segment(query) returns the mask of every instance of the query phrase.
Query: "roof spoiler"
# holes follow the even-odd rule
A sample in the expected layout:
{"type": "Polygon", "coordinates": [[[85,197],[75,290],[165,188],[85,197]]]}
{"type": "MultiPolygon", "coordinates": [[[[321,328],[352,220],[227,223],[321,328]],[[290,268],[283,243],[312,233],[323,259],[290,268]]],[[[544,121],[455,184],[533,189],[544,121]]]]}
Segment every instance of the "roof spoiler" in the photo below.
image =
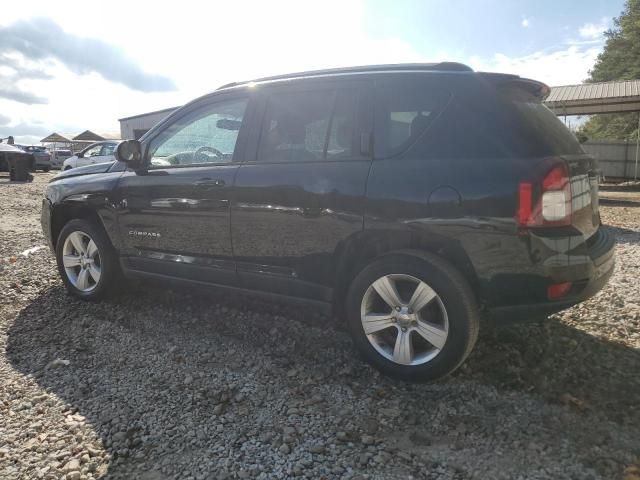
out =
{"type": "Polygon", "coordinates": [[[480,75],[488,80],[495,85],[504,86],[514,86],[520,88],[533,95],[541,101],[544,101],[550,93],[550,87],[542,82],[530,79],[520,77],[516,75],[493,73],[489,73],[481,72],[480,75]]]}

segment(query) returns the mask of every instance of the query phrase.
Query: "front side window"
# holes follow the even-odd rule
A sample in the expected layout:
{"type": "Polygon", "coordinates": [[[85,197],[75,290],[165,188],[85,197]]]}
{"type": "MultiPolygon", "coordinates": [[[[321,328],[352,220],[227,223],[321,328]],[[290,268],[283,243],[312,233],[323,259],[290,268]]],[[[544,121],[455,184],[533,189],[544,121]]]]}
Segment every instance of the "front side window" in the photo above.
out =
{"type": "Polygon", "coordinates": [[[114,150],[116,145],[114,144],[104,144],[102,148],[101,154],[102,156],[106,156],[113,155],[114,150]]]}
{"type": "Polygon", "coordinates": [[[355,93],[350,91],[318,90],[320,91],[280,93],[273,94],[268,101],[262,128],[258,157],[259,161],[286,162],[305,162],[344,158],[353,156],[355,93]]]}
{"type": "Polygon", "coordinates": [[[152,141],[149,149],[151,167],[164,168],[174,166],[195,166],[216,163],[228,163],[232,161],[235,148],[247,105],[249,99],[235,99],[209,105],[178,120],[152,141]]]}
{"type": "Polygon", "coordinates": [[[95,146],[90,148],[84,152],[84,156],[86,157],[90,157],[99,156],[102,148],[102,145],[97,145],[95,146]]]}

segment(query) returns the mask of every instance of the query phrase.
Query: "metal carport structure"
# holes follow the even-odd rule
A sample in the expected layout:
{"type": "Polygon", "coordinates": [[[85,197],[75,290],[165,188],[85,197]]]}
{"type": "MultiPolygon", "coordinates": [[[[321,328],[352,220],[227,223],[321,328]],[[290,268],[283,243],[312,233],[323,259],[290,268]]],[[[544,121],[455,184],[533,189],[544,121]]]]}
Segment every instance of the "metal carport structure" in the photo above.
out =
{"type": "Polygon", "coordinates": [[[616,81],[552,87],[545,103],[557,116],[578,115],[588,115],[606,113],[638,112],[638,132],[636,140],[636,149],[634,179],[638,177],[638,162],[640,154],[640,80],[625,80],[623,81],[616,81]]]}

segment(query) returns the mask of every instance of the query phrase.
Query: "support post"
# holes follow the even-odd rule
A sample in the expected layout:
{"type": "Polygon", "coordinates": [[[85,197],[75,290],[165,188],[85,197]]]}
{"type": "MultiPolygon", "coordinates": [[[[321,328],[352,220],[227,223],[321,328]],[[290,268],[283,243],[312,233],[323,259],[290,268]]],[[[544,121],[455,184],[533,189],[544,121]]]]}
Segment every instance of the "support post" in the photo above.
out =
{"type": "Polygon", "coordinates": [[[634,180],[637,180],[638,176],[638,162],[639,158],[640,142],[640,112],[638,112],[638,128],[636,142],[636,146],[635,165],[634,176],[634,180]]]}

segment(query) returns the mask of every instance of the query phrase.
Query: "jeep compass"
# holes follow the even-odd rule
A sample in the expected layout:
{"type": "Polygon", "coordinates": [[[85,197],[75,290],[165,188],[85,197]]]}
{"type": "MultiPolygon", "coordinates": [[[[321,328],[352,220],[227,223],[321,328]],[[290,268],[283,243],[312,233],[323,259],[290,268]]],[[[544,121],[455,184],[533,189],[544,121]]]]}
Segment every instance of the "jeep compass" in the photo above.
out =
{"type": "Polygon", "coordinates": [[[297,73],[229,84],[175,111],[138,141],[127,140],[117,145],[114,162],[77,168],[61,173],[49,183],[43,203],[42,224],[68,292],[85,300],[98,300],[115,287],[121,277],[163,280],[186,285],[247,291],[275,298],[303,300],[328,310],[345,322],[363,359],[389,375],[408,380],[432,380],[450,373],[464,361],[476,341],[481,317],[515,320],[545,316],[585,300],[601,289],[614,270],[613,237],[601,225],[598,207],[598,166],[543,102],[550,89],[542,83],[512,75],[475,72],[458,63],[368,66],[297,73]]]}

